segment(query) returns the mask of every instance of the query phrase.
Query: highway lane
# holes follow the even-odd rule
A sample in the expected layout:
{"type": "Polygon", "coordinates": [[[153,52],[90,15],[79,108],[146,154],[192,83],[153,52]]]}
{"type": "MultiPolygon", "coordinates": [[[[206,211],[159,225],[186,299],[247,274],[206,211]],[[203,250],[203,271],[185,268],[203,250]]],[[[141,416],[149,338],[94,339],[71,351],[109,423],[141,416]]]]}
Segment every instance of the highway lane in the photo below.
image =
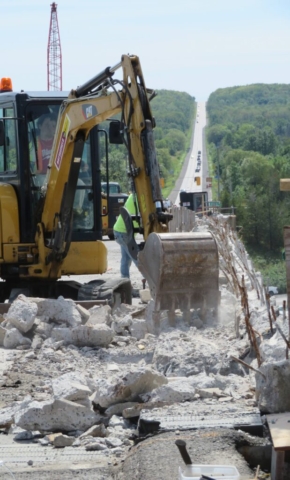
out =
{"type": "Polygon", "coordinates": [[[197,114],[193,129],[193,140],[189,154],[185,162],[187,165],[186,169],[183,169],[178,180],[177,180],[175,188],[169,197],[174,205],[179,205],[180,201],[179,194],[180,190],[191,192],[195,192],[208,191],[208,197],[209,201],[212,200],[212,192],[208,182],[206,180],[209,176],[209,171],[207,157],[205,150],[205,138],[206,116],[206,106],[205,102],[197,102],[197,114]],[[197,172],[198,167],[197,160],[199,151],[201,152],[200,157],[201,161],[199,169],[197,172]],[[200,177],[200,185],[197,184],[196,177],[200,177]]]}

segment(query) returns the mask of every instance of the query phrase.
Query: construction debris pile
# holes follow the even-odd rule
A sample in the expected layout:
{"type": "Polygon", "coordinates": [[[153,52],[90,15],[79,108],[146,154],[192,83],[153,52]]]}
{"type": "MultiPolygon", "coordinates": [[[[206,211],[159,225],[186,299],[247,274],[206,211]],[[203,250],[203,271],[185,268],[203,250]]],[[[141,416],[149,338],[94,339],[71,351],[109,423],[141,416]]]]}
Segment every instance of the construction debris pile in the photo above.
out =
{"type": "Polygon", "coordinates": [[[70,300],[31,299],[21,295],[13,302],[0,327],[0,342],[9,352],[6,369],[3,373],[1,384],[2,391],[16,379],[28,388],[15,389],[13,396],[7,397],[0,411],[0,427],[19,441],[28,440],[56,447],[83,447],[87,450],[100,450],[123,457],[140,433],[138,429],[138,418],[148,411],[156,413],[166,407],[180,411],[194,407],[194,411],[219,415],[238,410],[273,413],[290,410],[290,364],[288,358],[288,321],[285,316],[276,316],[276,302],[266,296],[260,274],[255,272],[241,242],[226,223],[208,218],[199,220],[196,228],[209,229],[214,233],[219,249],[221,272],[220,279],[221,298],[219,312],[209,311],[202,315],[200,311],[193,311],[189,323],[184,321],[181,312],[176,311],[176,328],[170,328],[166,312],[162,314],[160,336],[155,335],[152,314],[154,307],[152,299],[148,304],[122,305],[113,311],[108,305],[95,306],[88,310],[70,300]]]}

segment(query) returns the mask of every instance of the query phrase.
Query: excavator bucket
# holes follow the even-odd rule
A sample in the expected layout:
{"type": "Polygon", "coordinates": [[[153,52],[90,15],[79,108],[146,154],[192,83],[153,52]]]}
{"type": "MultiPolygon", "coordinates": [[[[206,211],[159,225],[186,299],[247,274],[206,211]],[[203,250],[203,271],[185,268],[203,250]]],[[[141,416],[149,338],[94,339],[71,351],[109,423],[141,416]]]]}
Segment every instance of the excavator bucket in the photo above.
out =
{"type": "Polygon", "coordinates": [[[191,233],[152,233],[148,236],[143,250],[138,253],[138,268],[147,280],[150,289],[151,295],[155,302],[155,311],[166,310],[173,311],[177,309],[187,311],[192,308],[217,308],[219,300],[219,292],[218,279],[219,275],[218,254],[216,242],[213,236],[209,232],[191,233]]]}

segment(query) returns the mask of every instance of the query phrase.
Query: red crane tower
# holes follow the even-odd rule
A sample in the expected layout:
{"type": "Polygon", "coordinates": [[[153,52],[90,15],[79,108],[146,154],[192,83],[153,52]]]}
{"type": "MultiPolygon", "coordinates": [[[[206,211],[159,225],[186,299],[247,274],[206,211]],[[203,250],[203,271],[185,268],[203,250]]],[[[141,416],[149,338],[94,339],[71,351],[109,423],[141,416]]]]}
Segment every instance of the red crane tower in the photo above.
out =
{"type": "Polygon", "coordinates": [[[60,38],[59,31],[57,15],[57,5],[54,1],[51,5],[51,13],[49,33],[47,52],[47,87],[48,91],[52,90],[57,91],[62,91],[62,59],[60,38]]]}

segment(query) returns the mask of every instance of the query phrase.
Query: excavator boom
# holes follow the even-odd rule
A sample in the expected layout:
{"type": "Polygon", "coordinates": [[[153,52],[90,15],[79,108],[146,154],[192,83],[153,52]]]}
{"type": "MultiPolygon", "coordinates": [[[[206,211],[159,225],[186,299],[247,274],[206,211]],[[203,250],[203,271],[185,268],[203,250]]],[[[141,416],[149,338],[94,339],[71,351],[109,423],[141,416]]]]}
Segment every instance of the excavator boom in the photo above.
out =
{"type": "Polygon", "coordinates": [[[44,186],[45,196],[41,220],[38,229],[37,241],[39,245],[39,251],[44,253],[45,257],[40,259],[45,266],[48,274],[56,277],[60,276],[61,265],[69,249],[73,210],[73,203],[84,145],[90,131],[93,127],[114,116],[118,113],[122,114],[125,142],[127,146],[130,166],[130,173],[136,189],[142,222],[142,228],[145,240],[151,232],[162,232],[166,231],[171,216],[163,212],[161,206],[162,196],[159,179],[159,169],[154,146],[153,133],[154,118],[152,116],[144,80],[138,57],[124,55],[120,64],[115,67],[106,69],[84,85],[71,93],[69,98],[63,102],[58,119],[50,164],[44,186]],[[117,83],[123,87],[121,91],[117,91],[112,77],[119,67],[123,70],[123,79],[117,83]],[[110,86],[113,91],[109,91],[110,86]]]}

